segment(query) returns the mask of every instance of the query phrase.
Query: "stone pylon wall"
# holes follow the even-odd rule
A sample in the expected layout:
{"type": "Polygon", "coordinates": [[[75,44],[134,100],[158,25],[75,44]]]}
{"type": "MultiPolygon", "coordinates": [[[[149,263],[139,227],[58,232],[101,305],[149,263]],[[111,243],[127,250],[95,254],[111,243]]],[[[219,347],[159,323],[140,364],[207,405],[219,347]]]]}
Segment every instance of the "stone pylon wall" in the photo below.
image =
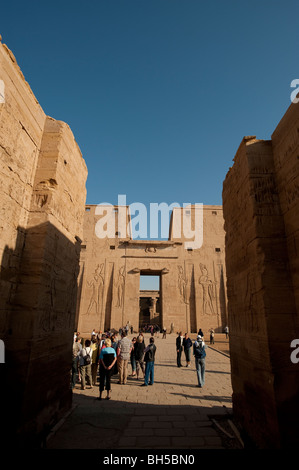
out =
{"type": "Polygon", "coordinates": [[[290,346],[293,338],[299,338],[298,305],[298,278],[298,253],[296,249],[298,245],[299,214],[298,187],[299,107],[292,105],[275,131],[271,141],[261,141],[253,137],[244,138],[234,159],[234,164],[228,173],[223,186],[223,206],[226,236],[226,254],[227,288],[234,412],[252,439],[261,447],[291,447],[298,439],[298,425],[299,399],[298,364],[292,363],[290,346]]]}
{"type": "MultiPolygon", "coordinates": [[[[130,237],[124,238],[97,238],[95,231],[100,216],[96,212],[97,206],[90,205],[86,207],[84,223],[84,236],[81,254],[80,288],[77,314],[78,330],[81,334],[89,336],[93,329],[100,331],[110,328],[118,329],[129,323],[134,326],[134,331],[139,331],[140,299],[140,276],[145,273],[160,276],[160,327],[165,327],[167,331],[195,333],[201,328],[208,339],[208,329],[213,328],[218,332],[222,332],[226,324],[226,279],[224,253],[224,236],[222,206],[203,206],[203,243],[200,248],[188,251],[185,247],[183,238],[173,238],[171,229],[169,240],[134,240],[130,237]]],[[[119,208],[115,207],[116,214],[119,208]]]]}
{"type": "Polygon", "coordinates": [[[38,445],[50,428],[72,404],[69,378],[72,356],[72,340],[74,331],[77,288],[77,277],[79,269],[80,242],[83,237],[82,226],[86,194],[85,185],[87,174],[86,166],[69,126],[46,116],[24,78],[11,51],[0,42],[0,80],[4,83],[5,99],[0,105],[0,132],[1,186],[0,247],[1,255],[0,336],[5,345],[5,362],[1,382],[2,401],[8,413],[7,420],[3,425],[8,444],[29,446],[38,445]]]}

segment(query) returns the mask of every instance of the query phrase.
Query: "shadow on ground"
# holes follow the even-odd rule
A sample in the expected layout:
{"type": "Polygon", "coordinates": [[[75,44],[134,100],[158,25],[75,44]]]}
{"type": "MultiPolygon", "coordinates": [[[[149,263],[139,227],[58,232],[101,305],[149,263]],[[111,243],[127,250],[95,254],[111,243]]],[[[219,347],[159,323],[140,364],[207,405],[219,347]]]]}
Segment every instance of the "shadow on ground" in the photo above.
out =
{"type": "Polygon", "coordinates": [[[229,421],[233,422],[233,417],[224,406],[205,407],[205,406],[150,405],[103,399],[99,401],[94,397],[74,393],[72,413],[52,431],[48,438],[46,448],[51,449],[180,449],[243,449],[242,444],[237,435],[229,425],[229,421]]]}

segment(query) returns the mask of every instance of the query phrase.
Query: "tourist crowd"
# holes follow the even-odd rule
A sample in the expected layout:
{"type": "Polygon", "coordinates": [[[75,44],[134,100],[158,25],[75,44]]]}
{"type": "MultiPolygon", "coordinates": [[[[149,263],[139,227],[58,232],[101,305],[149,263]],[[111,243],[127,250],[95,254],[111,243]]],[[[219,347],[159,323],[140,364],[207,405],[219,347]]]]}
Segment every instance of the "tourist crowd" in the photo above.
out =
{"type": "Polygon", "coordinates": [[[99,383],[100,394],[98,399],[102,400],[102,393],[106,388],[107,394],[106,399],[111,399],[111,377],[118,374],[118,384],[127,384],[129,368],[128,367],[130,362],[132,370],[131,377],[141,378],[144,380],[142,386],[152,385],[154,382],[154,365],[156,348],[153,335],[151,336],[149,345],[145,346],[144,336],[142,332],[131,340],[127,336],[132,327],[127,326],[120,329],[118,333],[115,330],[97,333],[94,329],[91,335],[91,339],[84,340],[78,332],[74,334],[73,351],[72,376],[72,388],[75,387],[77,380],[81,383],[81,389],[84,390],[87,386],[91,388],[96,385],[97,379],[97,375],[99,372],[99,383]]]}
{"type": "MultiPolygon", "coordinates": [[[[149,344],[145,345],[144,335],[142,330],[130,340],[127,335],[133,332],[133,327],[128,324],[117,332],[116,330],[109,330],[104,333],[93,330],[91,334],[91,339],[84,340],[78,331],[74,335],[72,373],[71,385],[73,390],[78,379],[83,391],[87,386],[91,388],[97,384],[97,377],[99,373],[99,387],[100,393],[98,399],[101,400],[105,388],[107,392],[106,400],[111,398],[111,377],[118,374],[118,384],[127,384],[129,365],[131,365],[131,377],[143,380],[142,386],[154,385],[154,368],[156,348],[154,336],[158,334],[161,330],[149,325],[143,330],[151,333],[149,344]]],[[[191,367],[191,354],[194,356],[199,388],[204,386],[205,378],[205,368],[206,346],[201,328],[198,332],[197,338],[193,343],[187,332],[183,337],[181,331],[176,337],[177,366],[182,368],[182,354],[184,351],[186,362],[186,367],[191,367]]],[[[210,328],[210,344],[214,344],[214,329],[210,328]]],[[[162,328],[163,338],[166,338],[166,329],[162,328]]]]}

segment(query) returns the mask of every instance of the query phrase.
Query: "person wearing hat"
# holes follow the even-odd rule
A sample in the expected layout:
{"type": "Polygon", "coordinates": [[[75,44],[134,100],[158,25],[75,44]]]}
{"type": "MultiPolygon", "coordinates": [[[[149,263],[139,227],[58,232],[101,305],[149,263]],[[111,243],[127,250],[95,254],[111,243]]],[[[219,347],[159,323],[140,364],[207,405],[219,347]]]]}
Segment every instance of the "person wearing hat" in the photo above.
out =
{"type": "Polygon", "coordinates": [[[205,380],[205,365],[206,351],[205,351],[207,347],[205,344],[201,335],[197,335],[197,339],[194,343],[193,348],[193,354],[195,358],[195,365],[197,373],[198,383],[198,387],[202,388],[204,386],[205,380]]]}

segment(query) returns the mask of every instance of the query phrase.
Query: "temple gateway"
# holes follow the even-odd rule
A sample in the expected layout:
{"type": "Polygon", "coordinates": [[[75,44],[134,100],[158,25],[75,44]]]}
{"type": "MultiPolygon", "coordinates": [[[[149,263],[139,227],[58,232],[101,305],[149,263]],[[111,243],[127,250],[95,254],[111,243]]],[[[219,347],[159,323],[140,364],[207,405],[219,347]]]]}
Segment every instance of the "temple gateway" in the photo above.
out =
{"type": "MultiPolygon", "coordinates": [[[[225,267],[225,240],[222,206],[203,206],[203,242],[200,248],[189,248],[182,229],[179,238],[173,229],[182,216],[183,208],[174,208],[170,219],[169,240],[134,240],[130,234],[122,236],[115,221],[116,233],[109,237],[99,238],[96,233],[96,227],[100,217],[96,215],[96,205],[88,205],[85,210],[84,235],[81,250],[77,315],[76,323],[79,331],[83,333],[89,333],[94,329],[101,331],[113,328],[117,330],[128,323],[137,331],[147,324],[155,324],[169,331],[196,332],[201,328],[206,332],[211,328],[221,332],[227,323],[225,267]],[[156,276],[158,288],[153,290],[140,289],[140,280],[141,276],[156,276]]],[[[114,206],[112,217],[117,217],[120,207],[114,206]]],[[[126,207],[126,217],[129,224],[131,220],[129,207],[126,207]]],[[[191,205],[190,216],[194,220],[196,208],[191,205]]]]}

